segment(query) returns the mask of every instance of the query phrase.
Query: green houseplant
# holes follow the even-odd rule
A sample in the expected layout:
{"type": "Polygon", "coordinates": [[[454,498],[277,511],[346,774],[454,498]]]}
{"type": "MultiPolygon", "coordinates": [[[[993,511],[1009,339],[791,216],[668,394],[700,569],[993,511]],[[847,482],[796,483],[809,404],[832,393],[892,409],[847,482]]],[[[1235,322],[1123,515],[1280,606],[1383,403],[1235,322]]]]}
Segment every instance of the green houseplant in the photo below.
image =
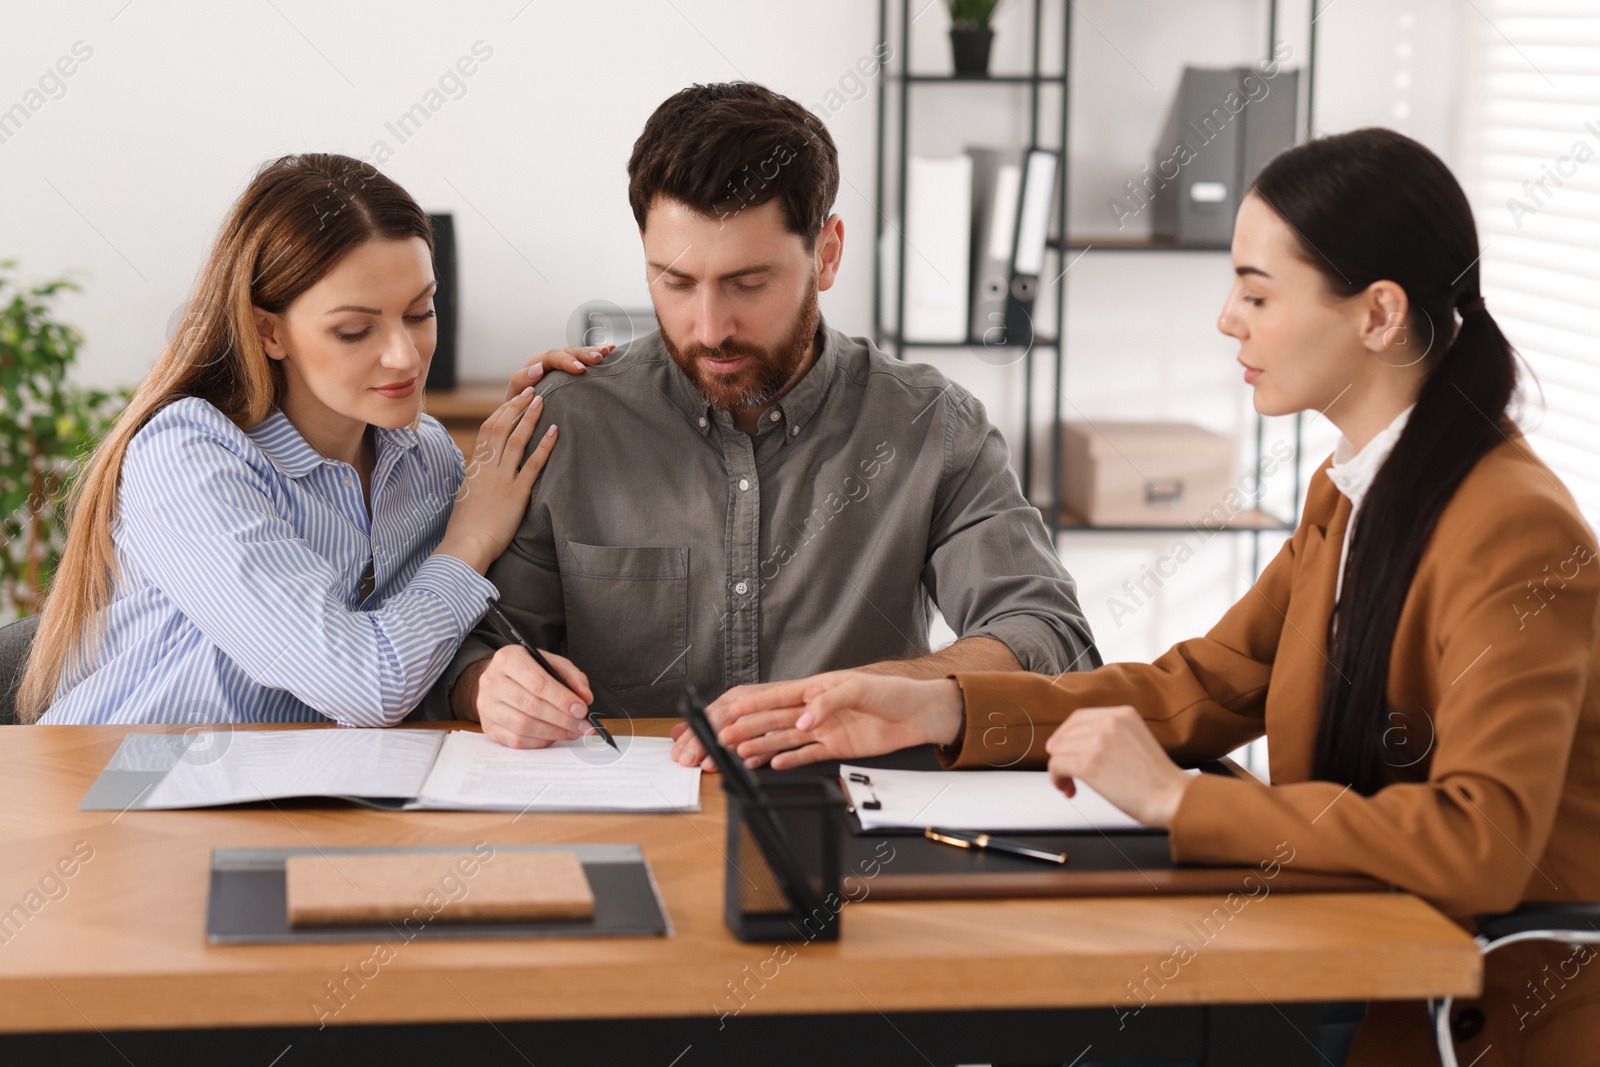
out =
{"type": "Polygon", "coordinates": [[[17,281],[14,261],[0,261],[0,540],[0,613],[23,615],[36,613],[65,541],[65,505],[78,462],[87,455],[121,410],[129,394],[82,387],[66,380],[83,340],[77,329],[56,319],[53,304],[60,293],[80,289],[69,277],[28,285],[17,281]]]}
{"type": "Polygon", "coordinates": [[[956,77],[987,77],[989,57],[994,34],[990,24],[1000,0],[947,0],[952,26],[950,31],[954,70],[956,77]]]}

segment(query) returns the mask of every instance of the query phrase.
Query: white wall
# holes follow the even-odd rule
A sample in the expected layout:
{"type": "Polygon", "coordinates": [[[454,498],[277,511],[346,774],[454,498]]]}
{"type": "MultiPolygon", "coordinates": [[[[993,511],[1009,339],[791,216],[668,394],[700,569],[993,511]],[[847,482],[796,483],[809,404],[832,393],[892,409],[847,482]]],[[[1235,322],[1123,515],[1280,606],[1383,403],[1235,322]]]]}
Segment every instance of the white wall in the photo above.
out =
{"type": "MultiPolygon", "coordinates": [[[[462,266],[462,370],[465,377],[507,376],[532,351],[563,343],[570,314],[583,302],[601,297],[628,306],[648,306],[636,228],[626,200],[626,157],[651,110],[688,84],[748,77],[813,106],[874,44],[877,6],[856,0],[753,4],[716,0],[586,0],[437,5],[414,1],[337,5],[296,0],[238,3],[107,0],[83,5],[6,2],[0,10],[0,108],[17,102],[51,64],[81,40],[93,56],[0,149],[0,258],[19,258],[29,277],[81,270],[87,291],[63,310],[88,335],[82,374],[99,381],[135,382],[151,365],[225,210],[261,160],[312,149],[370,156],[380,140],[394,152],[384,168],[429,209],[456,213],[462,266]],[[480,41],[492,56],[403,144],[387,128],[480,41]]],[[[842,285],[822,298],[825,316],[854,333],[870,329],[870,229],[876,106],[867,86],[828,121],[844,160],[839,210],[851,221],[842,285]]]]}
{"type": "MultiPolygon", "coordinates": [[[[455,211],[461,243],[464,377],[501,377],[533,350],[564,342],[572,311],[592,298],[643,307],[648,301],[626,190],[625,158],[648,113],[670,93],[695,81],[753,78],[826,112],[844,167],[838,210],[848,222],[844,273],[822,304],[830,323],[852,333],[870,333],[877,89],[852,82],[852,66],[877,46],[877,5],[867,0],[585,0],[503,0],[442,10],[426,3],[330,4],[296,0],[231,4],[145,0],[48,5],[0,2],[0,110],[22,99],[47,68],[81,41],[93,54],[0,148],[0,258],[19,258],[29,277],[81,270],[87,289],[62,309],[88,335],[82,378],[130,384],[150,366],[222,214],[260,160],[298,150],[372,154],[380,140],[394,153],[383,166],[429,209],[455,211]],[[386,128],[478,42],[493,54],[404,144],[386,128]]],[[[1068,275],[1069,417],[1182,417],[1242,436],[1253,424],[1230,344],[1213,327],[1230,272],[1225,254],[1127,255],[1093,250],[1068,275]]],[[[1105,201],[1148,160],[1182,63],[1247,63],[1265,50],[1265,0],[1078,0],[1073,53],[1073,220],[1080,233],[1105,224],[1105,201]]],[[[1451,158],[1457,19],[1464,17],[1453,0],[1324,0],[1320,4],[1316,127],[1321,133],[1375,123],[1398,126],[1451,158]]],[[[1248,538],[1217,538],[1131,618],[1112,619],[1111,598],[1172,546],[1171,536],[1072,535],[1062,548],[1108,658],[1146,657],[1211,623],[1249,580],[1248,538]]],[[[912,146],[925,154],[958,153],[967,143],[1022,143],[1023,89],[935,87],[919,91],[912,146]]],[[[992,367],[964,352],[928,357],[975,391],[1015,442],[1020,423],[1020,369],[992,367]]],[[[948,70],[947,20],[939,0],[914,0],[913,57],[918,70],[948,70]]],[[[1005,0],[997,25],[995,70],[1024,65],[1028,2],[1005,0]]],[[[1304,61],[1311,5],[1280,0],[1280,34],[1304,61]]],[[[1333,434],[1324,422],[1308,435],[1307,466],[1325,455],[1333,434]]],[[[1050,381],[1042,375],[1036,410],[1048,412],[1050,381]]]]}

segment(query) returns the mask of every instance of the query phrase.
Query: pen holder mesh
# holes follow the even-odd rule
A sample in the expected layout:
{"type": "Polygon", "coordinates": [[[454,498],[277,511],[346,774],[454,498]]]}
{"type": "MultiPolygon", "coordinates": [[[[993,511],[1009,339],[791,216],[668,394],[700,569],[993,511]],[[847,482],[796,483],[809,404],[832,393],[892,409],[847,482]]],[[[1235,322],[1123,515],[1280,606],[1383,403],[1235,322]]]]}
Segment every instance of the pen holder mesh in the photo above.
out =
{"type": "Polygon", "coordinates": [[[758,805],[782,831],[778,842],[766,841],[763,826],[751,819],[746,803],[724,787],[728,807],[725,922],[739,941],[837,941],[840,930],[840,856],[845,799],[837,783],[830,779],[764,777],[761,784],[765,797],[758,805]],[[810,908],[786,895],[777,867],[780,862],[769,859],[770,847],[787,848],[815,899],[810,908]]]}

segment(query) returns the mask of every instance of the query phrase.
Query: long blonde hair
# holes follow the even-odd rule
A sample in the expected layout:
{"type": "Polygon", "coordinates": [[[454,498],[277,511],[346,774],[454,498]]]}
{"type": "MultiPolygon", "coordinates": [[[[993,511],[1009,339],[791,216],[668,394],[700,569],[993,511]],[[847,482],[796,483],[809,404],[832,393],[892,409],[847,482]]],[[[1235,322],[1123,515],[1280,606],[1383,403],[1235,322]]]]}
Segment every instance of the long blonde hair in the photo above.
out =
{"type": "Polygon", "coordinates": [[[346,253],[369,240],[420,237],[432,247],[431,222],[407,192],[369,164],[338,154],[305,154],[282,157],[264,164],[234,205],[199,276],[178,330],[115,424],[90,457],[68,503],[69,533],[60,562],[51,580],[17,700],[20,722],[35,722],[49,706],[66,670],[93,655],[117,581],[112,533],[122,465],[129,443],[151,416],[177,399],[196,396],[211,403],[243,430],[256,426],[283,402],[284,379],[280,365],[265,354],[254,323],[253,307],[277,314],[329,272],[346,253]]]}

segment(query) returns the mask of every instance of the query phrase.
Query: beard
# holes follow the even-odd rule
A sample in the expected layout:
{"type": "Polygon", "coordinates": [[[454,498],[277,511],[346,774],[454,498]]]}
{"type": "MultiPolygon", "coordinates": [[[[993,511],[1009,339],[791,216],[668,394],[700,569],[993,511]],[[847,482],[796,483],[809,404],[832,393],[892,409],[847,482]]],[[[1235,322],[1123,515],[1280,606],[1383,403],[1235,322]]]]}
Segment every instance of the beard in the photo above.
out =
{"type": "Polygon", "coordinates": [[[820,322],[816,281],[813,277],[796,318],[784,341],[770,349],[756,344],[730,339],[714,349],[695,343],[680,344],[673,339],[657,316],[662,339],[674,361],[712,408],[730,413],[763,406],[781,393],[807,359],[820,322]],[[705,359],[732,359],[746,356],[747,363],[732,374],[719,373],[703,365],[705,359]]]}

